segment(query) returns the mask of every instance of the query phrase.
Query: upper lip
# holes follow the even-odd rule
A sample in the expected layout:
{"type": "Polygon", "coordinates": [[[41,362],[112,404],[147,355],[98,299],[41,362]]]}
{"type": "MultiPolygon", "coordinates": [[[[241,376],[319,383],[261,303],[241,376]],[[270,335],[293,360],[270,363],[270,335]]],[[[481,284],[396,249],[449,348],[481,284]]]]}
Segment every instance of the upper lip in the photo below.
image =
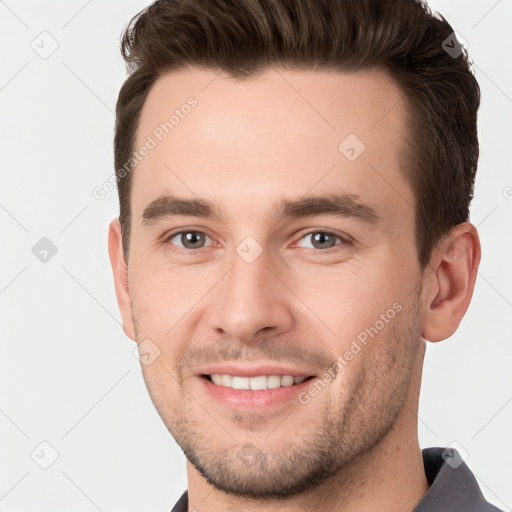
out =
{"type": "Polygon", "coordinates": [[[205,367],[201,369],[196,373],[199,375],[226,374],[237,376],[248,377],[252,377],[264,375],[278,375],[282,376],[287,375],[296,377],[306,377],[313,376],[315,374],[288,366],[277,365],[273,364],[263,364],[251,366],[245,366],[230,364],[219,364],[205,367]]]}

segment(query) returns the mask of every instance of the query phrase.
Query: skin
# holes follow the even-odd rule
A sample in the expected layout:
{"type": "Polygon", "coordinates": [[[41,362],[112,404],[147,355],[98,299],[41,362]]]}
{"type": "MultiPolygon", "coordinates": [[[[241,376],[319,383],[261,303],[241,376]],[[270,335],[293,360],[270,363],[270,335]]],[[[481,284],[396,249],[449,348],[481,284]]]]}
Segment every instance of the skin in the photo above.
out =
{"type": "Polygon", "coordinates": [[[187,457],[189,508],[199,511],[258,510],[412,511],[428,490],[417,433],[419,391],[426,343],[442,340],[454,334],[470,303],[480,259],[480,245],[476,228],[468,222],[455,227],[434,252],[429,266],[422,272],[418,263],[414,227],[414,197],[402,167],[401,151],[407,132],[403,92],[383,70],[373,69],[354,73],[271,69],[251,80],[237,81],[215,72],[192,68],[163,74],[152,88],[143,109],[137,135],[137,148],[144,143],[148,134],[192,95],[199,101],[197,107],[137,165],[133,178],[131,204],[133,216],[128,266],[122,256],[120,223],[113,219],[109,233],[109,250],[125,333],[139,343],[147,338],[161,351],[153,363],[141,366],[148,390],[161,417],[187,457]],[[294,400],[267,410],[235,410],[206,397],[195,371],[206,363],[237,362],[290,362],[319,375],[349,349],[353,340],[395,304],[402,307],[307,405],[294,400]],[[324,214],[275,222],[270,213],[278,201],[335,192],[353,194],[376,211],[381,221],[376,226],[353,219],[324,214]],[[143,225],[141,216],[148,203],[170,192],[179,198],[207,198],[220,206],[221,218],[167,217],[143,225]],[[352,163],[337,148],[348,134],[356,134],[367,149],[352,163]],[[237,253],[236,248],[249,235],[259,243],[263,252],[250,264],[237,253]],[[191,246],[183,236],[171,236],[182,228],[208,235],[191,246]],[[318,232],[336,235],[315,246],[313,235],[318,232]],[[188,247],[200,247],[193,256],[188,247]]]}

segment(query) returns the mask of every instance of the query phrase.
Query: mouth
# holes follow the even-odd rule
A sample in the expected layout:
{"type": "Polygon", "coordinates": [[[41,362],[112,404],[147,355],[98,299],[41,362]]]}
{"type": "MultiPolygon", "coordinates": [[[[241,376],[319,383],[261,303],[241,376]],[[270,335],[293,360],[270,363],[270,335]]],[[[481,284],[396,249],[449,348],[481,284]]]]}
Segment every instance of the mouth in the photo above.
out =
{"type": "Polygon", "coordinates": [[[203,374],[200,376],[217,386],[228,388],[235,390],[243,390],[262,391],[276,389],[284,387],[293,387],[315,378],[315,376],[272,375],[259,375],[250,377],[225,374],[203,374]]]}

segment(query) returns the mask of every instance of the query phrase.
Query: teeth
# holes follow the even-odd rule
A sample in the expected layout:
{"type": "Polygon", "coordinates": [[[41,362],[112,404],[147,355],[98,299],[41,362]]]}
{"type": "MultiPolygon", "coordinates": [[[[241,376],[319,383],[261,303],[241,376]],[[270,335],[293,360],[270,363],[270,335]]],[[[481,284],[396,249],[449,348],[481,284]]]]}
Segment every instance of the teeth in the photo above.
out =
{"type": "Polygon", "coordinates": [[[281,387],[281,377],[279,376],[273,375],[275,376],[269,376],[267,379],[267,388],[269,389],[273,389],[281,387]]]}
{"type": "Polygon", "coordinates": [[[293,385],[293,377],[291,376],[283,376],[281,379],[281,386],[285,386],[288,387],[293,385]]]}
{"type": "Polygon", "coordinates": [[[253,377],[248,379],[250,382],[250,389],[253,390],[264,390],[268,388],[268,378],[265,376],[256,376],[258,377],[253,377]]]}
{"type": "MultiPolygon", "coordinates": [[[[224,385],[223,382],[222,375],[218,374],[212,374],[211,377],[213,382],[218,385],[224,385]]],[[[231,376],[227,376],[225,377],[229,377],[231,376]]]]}
{"type": "Polygon", "coordinates": [[[231,387],[233,378],[231,375],[220,375],[221,379],[221,384],[224,386],[231,387]]]}
{"type": "Polygon", "coordinates": [[[283,376],[275,375],[268,376],[264,375],[252,377],[247,377],[235,376],[224,374],[212,374],[211,377],[212,381],[217,385],[228,387],[232,387],[234,389],[249,390],[260,390],[273,389],[281,387],[288,387],[303,382],[307,377],[295,377],[288,375],[283,376]]]}
{"type": "Polygon", "coordinates": [[[243,377],[233,376],[232,381],[232,385],[230,386],[234,389],[250,389],[250,378],[247,377],[243,377]]]}

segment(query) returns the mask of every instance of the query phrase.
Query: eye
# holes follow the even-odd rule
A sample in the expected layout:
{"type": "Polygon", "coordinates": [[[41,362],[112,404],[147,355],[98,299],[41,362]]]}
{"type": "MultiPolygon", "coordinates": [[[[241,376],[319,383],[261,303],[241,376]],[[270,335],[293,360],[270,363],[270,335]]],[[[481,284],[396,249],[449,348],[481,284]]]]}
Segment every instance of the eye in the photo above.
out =
{"type": "MultiPolygon", "coordinates": [[[[184,230],[171,234],[165,241],[179,250],[183,250],[190,253],[209,246],[205,244],[207,239],[211,241],[211,238],[205,233],[201,231],[191,230],[184,230]]],[[[302,236],[299,240],[310,239],[310,246],[303,247],[307,249],[318,250],[325,253],[337,250],[338,246],[348,245],[349,241],[334,233],[326,231],[316,230],[318,231],[312,231],[302,236]],[[341,243],[336,243],[337,239],[341,243]]]]}
{"type": "Polygon", "coordinates": [[[210,239],[210,237],[203,232],[199,231],[189,230],[185,230],[173,234],[168,237],[166,241],[172,245],[176,245],[176,247],[190,251],[203,248],[206,239],[210,239]],[[177,239],[178,243],[173,242],[174,239],[177,239]]]}
{"type": "Polygon", "coordinates": [[[347,244],[349,243],[340,236],[330,232],[324,231],[313,231],[303,236],[300,240],[310,238],[311,242],[311,246],[305,248],[309,248],[321,250],[323,252],[329,252],[332,250],[337,250],[336,247],[347,244]],[[337,238],[342,243],[335,244],[337,238]]]}

